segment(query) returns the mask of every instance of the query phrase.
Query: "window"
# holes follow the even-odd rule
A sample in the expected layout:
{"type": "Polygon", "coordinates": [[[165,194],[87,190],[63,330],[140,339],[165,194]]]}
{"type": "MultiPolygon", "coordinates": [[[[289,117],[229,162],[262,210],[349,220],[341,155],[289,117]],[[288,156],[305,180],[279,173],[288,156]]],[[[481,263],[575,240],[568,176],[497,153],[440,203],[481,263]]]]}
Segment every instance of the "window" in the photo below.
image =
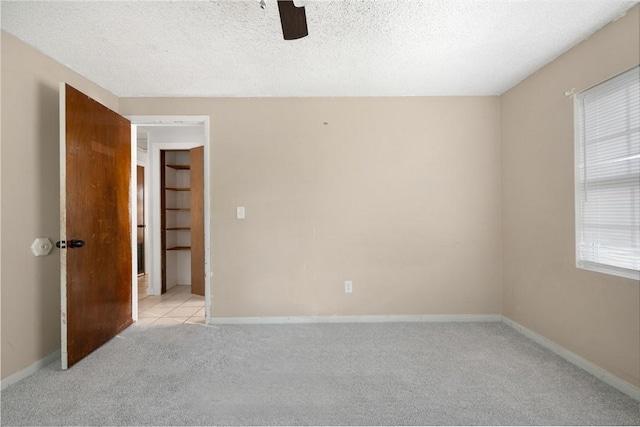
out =
{"type": "Polygon", "coordinates": [[[576,245],[577,267],[640,280],[640,68],[636,67],[575,96],[575,145],[576,245]]]}

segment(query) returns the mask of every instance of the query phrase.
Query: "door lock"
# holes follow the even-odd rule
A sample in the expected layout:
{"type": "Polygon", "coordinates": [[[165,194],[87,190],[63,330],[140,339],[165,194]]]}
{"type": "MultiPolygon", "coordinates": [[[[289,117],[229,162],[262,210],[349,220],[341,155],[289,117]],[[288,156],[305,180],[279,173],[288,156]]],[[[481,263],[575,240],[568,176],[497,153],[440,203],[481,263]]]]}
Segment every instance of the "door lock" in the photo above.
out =
{"type": "Polygon", "coordinates": [[[65,240],[56,242],[56,247],[62,249],[71,248],[69,249],[76,248],[81,248],[85,246],[85,241],[81,240],[74,240],[64,241],[65,240]]]}

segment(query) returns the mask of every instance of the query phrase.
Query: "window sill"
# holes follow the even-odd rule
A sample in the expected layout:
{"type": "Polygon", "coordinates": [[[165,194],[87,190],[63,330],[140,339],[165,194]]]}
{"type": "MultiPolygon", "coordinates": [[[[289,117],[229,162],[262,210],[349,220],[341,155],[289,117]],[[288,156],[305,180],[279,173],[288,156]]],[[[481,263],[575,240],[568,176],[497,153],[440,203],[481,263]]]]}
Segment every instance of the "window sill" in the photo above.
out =
{"type": "Polygon", "coordinates": [[[580,269],[602,273],[635,280],[640,282],[640,271],[627,269],[596,263],[585,261],[578,261],[576,265],[577,268],[580,269]]]}

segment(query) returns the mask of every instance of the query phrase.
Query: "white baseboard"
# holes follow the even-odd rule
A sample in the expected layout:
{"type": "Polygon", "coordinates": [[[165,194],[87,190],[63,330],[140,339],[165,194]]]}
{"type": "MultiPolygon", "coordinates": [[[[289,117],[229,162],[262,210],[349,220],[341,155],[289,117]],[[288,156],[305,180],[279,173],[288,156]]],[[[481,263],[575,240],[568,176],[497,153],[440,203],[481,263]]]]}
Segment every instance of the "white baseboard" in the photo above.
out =
{"type": "Polygon", "coordinates": [[[611,386],[635,399],[640,401],[640,388],[637,387],[619,378],[589,361],[531,330],[502,315],[503,322],[517,331],[563,358],[569,362],[586,371],[611,386]]]}
{"type": "Polygon", "coordinates": [[[502,315],[496,314],[462,315],[449,314],[445,315],[362,315],[340,316],[301,316],[279,317],[211,317],[208,323],[212,325],[229,324],[289,324],[312,323],[380,323],[385,322],[389,323],[400,322],[502,322],[502,315]]]}
{"type": "Polygon", "coordinates": [[[1,380],[1,384],[0,389],[3,390],[9,386],[16,383],[25,378],[33,374],[44,367],[60,359],[61,352],[58,350],[37,361],[28,367],[9,376],[1,380]]]}

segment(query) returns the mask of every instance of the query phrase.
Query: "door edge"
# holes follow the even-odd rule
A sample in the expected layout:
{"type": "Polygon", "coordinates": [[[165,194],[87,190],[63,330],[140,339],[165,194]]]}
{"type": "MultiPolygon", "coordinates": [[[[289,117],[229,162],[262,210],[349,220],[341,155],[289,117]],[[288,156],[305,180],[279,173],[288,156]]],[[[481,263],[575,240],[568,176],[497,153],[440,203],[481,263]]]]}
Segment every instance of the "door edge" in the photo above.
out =
{"type": "MultiPolygon", "coordinates": [[[[60,157],[59,161],[60,167],[60,232],[59,241],[66,240],[66,90],[67,84],[64,82],[59,82],[59,124],[60,132],[59,136],[60,150],[60,157]]],[[[60,296],[61,312],[60,316],[61,328],[61,369],[66,370],[68,366],[67,329],[67,259],[65,250],[60,250],[60,296]]]]}

